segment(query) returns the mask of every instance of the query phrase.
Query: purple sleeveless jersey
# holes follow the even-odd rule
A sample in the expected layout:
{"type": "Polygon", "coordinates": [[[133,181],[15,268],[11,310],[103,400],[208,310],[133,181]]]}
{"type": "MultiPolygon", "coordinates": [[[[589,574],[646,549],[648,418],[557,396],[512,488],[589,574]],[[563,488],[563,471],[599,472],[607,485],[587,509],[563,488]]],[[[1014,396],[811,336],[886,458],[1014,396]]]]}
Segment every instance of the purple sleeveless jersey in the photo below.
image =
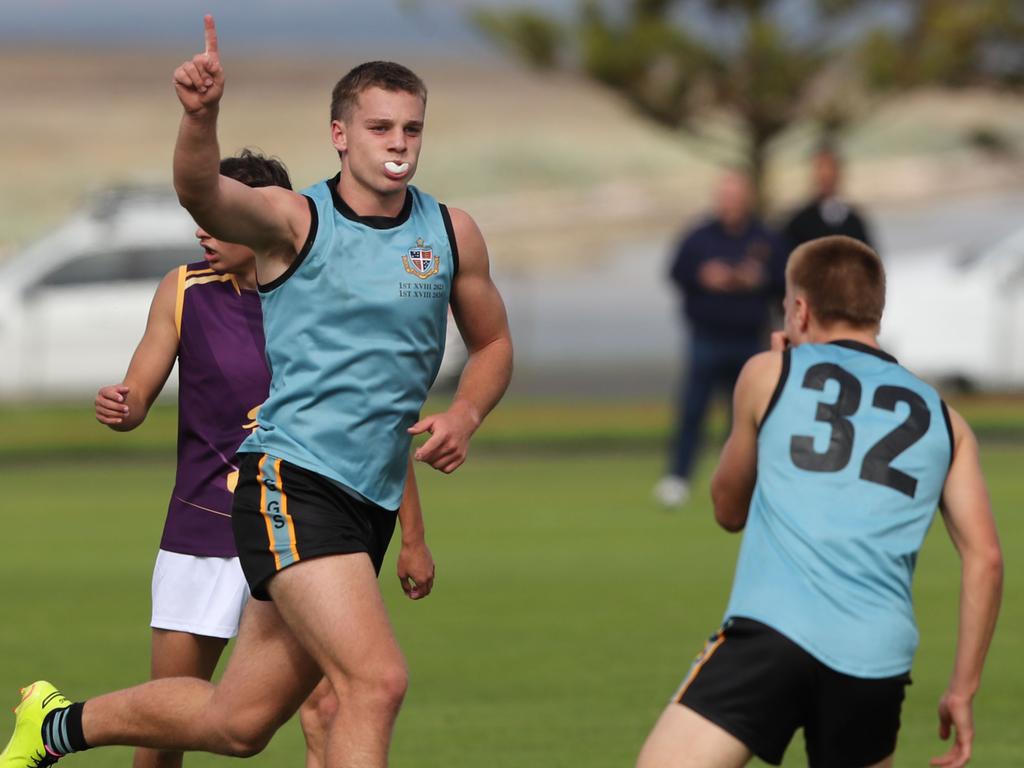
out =
{"type": "Polygon", "coordinates": [[[264,351],[264,335],[260,302],[257,291],[240,290],[232,276],[214,271],[204,261],[179,267],[176,318],[179,335],[178,364],[179,385],[178,450],[176,480],[160,545],[163,550],[199,556],[232,557],[236,555],[230,518],[233,492],[237,478],[236,451],[242,441],[256,426],[256,412],[267,396],[270,378],[264,351]]]}

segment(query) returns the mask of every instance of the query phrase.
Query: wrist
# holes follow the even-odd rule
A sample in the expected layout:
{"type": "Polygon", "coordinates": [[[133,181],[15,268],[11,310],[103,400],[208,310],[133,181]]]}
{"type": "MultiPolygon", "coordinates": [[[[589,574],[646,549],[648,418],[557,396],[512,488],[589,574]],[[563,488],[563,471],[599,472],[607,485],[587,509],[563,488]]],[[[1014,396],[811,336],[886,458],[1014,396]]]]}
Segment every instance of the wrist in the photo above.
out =
{"type": "Polygon", "coordinates": [[[947,695],[967,701],[971,701],[977,692],[979,685],[979,681],[963,680],[955,680],[951,680],[947,688],[947,695]]]}
{"type": "Polygon", "coordinates": [[[184,109],[183,119],[199,126],[206,127],[216,123],[219,112],[219,104],[203,105],[194,110],[184,109]]]}
{"type": "Polygon", "coordinates": [[[423,530],[408,532],[403,531],[401,538],[401,548],[408,548],[421,546],[425,544],[425,535],[423,530]]]}
{"type": "Polygon", "coordinates": [[[471,425],[472,431],[476,431],[480,425],[482,417],[478,408],[468,400],[464,399],[456,399],[449,408],[449,410],[466,419],[471,425]]]}

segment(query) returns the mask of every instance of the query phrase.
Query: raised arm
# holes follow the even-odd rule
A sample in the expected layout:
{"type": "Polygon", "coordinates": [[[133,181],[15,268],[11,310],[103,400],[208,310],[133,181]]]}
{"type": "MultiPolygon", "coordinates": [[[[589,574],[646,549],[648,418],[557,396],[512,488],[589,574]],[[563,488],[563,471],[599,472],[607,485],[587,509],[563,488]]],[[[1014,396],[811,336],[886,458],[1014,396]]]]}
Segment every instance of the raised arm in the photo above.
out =
{"type": "Polygon", "coordinates": [[[460,259],[459,271],[453,283],[451,305],[455,319],[468,350],[469,356],[452,403],[446,412],[425,417],[410,428],[412,435],[430,431],[431,437],[414,454],[416,460],[425,462],[444,473],[450,473],[464,462],[470,438],[504,393],[510,380],[512,368],[512,344],[504,303],[490,276],[488,254],[482,234],[473,219],[463,211],[451,208],[450,213],[460,259]]]}
{"type": "Polygon", "coordinates": [[[711,483],[711,493],[716,521],[729,532],[741,531],[746,523],[757,474],[757,439],[759,426],[778,381],[782,367],[782,353],[778,351],[759,353],[747,361],[738,378],[733,395],[733,420],[731,432],[724,446],[711,483]]]}
{"type": "Polygon", "coordinates": [[[212,15],[205,18],[205,50],[179,66],[172,75],[175,90],[184,110],[175,147],[173,165],[175,187],[179,200],[200,226],[219,239],[249,246],[255,251],[261,280],[266,282],[277,276],[269,273],[265,260],[288,262],[300,248],[309,231],[310,216],[307,204],[301,194],[275,187],[253,188],[219,174],[220,152],[217,136],[217,120],[225,79],[219,56],[217,34],[212,15]]]}
{"type": "Polygon", "coordinates": [[[973,748],[973,699],[979,687],[982,669],[996,624],[1002,593],[1003,563],[1000,545],[985,483],[980,466],[976,438],[961,416],[950,408],[954,439],[953,458],[943,491],[941,509],[946,528],[961,559],[961,579],[959,621],[954,667],[948,687],[939,703],[939,736],[944,740],[955,730],[955,740],[947,753],[931,761],[932,765],[948,768],[959,768],[968,762],[973,748]]]}
{"type": "Polygon", "coordinates": [[[123,381],[119,384],[102,387],[98,392],[94,403],[96,419],[116,431],[130,431],[143,422],[151,405],[163,387],[177,357],[179,337],[176,318],[179,269],[174,269],[164,277],[158,287],[152,302],[144,335],[134,353],[123,381]]]}

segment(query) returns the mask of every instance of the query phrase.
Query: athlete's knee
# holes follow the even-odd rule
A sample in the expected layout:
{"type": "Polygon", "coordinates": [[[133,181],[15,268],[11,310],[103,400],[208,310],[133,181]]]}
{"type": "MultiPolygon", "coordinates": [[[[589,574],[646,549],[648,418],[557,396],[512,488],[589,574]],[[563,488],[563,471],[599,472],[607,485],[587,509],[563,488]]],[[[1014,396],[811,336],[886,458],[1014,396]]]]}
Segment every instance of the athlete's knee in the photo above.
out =
{"type": "Polygon", "coordinates": [[[344,687],[354,706],[371,707],[375,709],[397,712],[403,702],[408,686],[408,673],[403,659],[379,665],[372,669],[363,671],[356,676],[348,678],[344,687]]]}
{"type": "Polygon", "coordinates": [[[276,724],[256,719],[239,717],[229,719],[221,729],[221,753],[233,757],[251,757],[262,752],[269,743],[271,738],[276,730],[276,724]]]}

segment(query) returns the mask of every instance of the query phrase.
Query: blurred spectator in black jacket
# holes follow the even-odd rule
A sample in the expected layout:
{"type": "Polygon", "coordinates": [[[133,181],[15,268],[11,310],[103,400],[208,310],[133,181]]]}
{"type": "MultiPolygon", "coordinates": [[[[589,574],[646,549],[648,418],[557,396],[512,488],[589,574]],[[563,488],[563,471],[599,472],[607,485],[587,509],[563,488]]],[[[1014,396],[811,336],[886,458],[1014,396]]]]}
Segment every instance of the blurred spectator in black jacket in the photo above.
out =
{"type": "Polygon", "coordinates": [[[790,217],[783,230],[789,248],[793,249],[807,241],[830,235],[845,235],[859,240],[875,248],[868,226],[860,212],[841,197],[842,162],[836,149],[831,143],[823,143],[817,149],[812,159],[813,198],[790,217]]]}
{"type": "Polygon", "coordinates": [[[669,275],[682,294],[684,314],[690,331],[687,372],[678,399],[678,417],[672,442],[668,472],[654,488],[655,497],[665,506],[681,505],[689,496],[689,478],[699,449],[706,411],[714,389],[722,389],[731,402],[731,394],[741,368],[749,357],[765,348],[770,305],[780,300],[784,292],[784,271],[787,252],[777,237],[765,227],[753,211],[753,190],[747,175],[732,170],[721,177],[715,190],[714,213],[683,237],[669,275]]]}

